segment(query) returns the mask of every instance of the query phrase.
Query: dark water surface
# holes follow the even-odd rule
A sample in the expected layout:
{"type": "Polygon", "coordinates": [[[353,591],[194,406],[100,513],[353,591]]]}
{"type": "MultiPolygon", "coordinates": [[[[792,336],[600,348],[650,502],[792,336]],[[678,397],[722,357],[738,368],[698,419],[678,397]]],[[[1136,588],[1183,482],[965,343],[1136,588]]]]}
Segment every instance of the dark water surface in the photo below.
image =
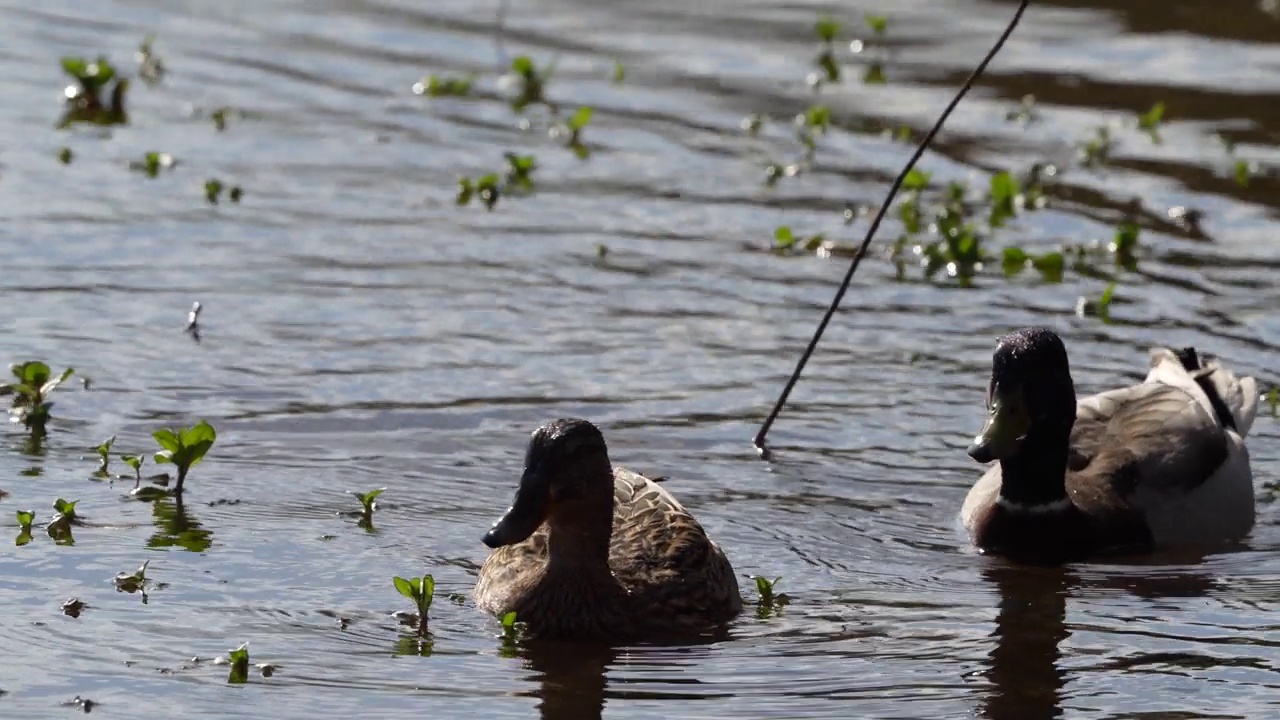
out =
{"type": "Polygon", "coordinates": [[[1258,718],[1280,716],[1280,514],[1275,501],[1280,431],[1266,409],[1249,438],[1259,491],[1258,528],[1241,551],[1147,565],[1086,564],[1057,570],[1015,569],[970,551],[955,519],[964,492],[982,471],[963,451],[978,426],[993,337],[1014,326],[1045,322],[1064,333],[1082,393],[1140,378],[1150,343],[1197,345],[1272,386],[1277,368],[1280,166],[1280,23],[1264,1],[1039,1],[921,167],[984,189],[990,172],[1061,163],[1047,210],[1021,215],[992,242],[1036,250],[1109,237],[1128,213],[1144,227],[1138,272],[1120,274],[1111,324],[1073,314],[1078,297],[1099,295],[1108,282],[1069,271],[1060,285],[986,271],[969,290],[909,267],[902,282],[883,255],[899,227],[889,223],[773,435],[775,462],[759,461],[748,442],[846,268],[842,259],[760,253],[780,224],[853,242],[867,222],[841,223],[845,202],[875,206],[911,149],[879,132],[905,123],[922,133],[1014,10],[1012,0],[840,4],[846,82],[822,92],[836,120],[809,171],[764,188],[764,164],[796,155],[789,118],[812,104],[813,20],[830,7],[803,2],[513,0],[502,47],[494,43],[495,2],[409,1],[132,2],[4,2],[0,73],[0,361],[41,358],[94,380],[61,388],[49,439],[35,455],[17,426],[0,432],[0,517],[30,507],[47,521],[54,498],[76,499],[89,522],[66,548],[45,537],[0,552],[0,717],[56,717],[79,694],[103,717],[538,717],[1258,718]],[[725,547],[740,573],[778,576],[793,604],[763,621],[749,609],[725,642],[694,647],[500,652],[496,623],[447,595],[470,592],[484,531],[510,499],[528,432],[545,419],[574,415],[600,423],[618,464],[661,475],[725,547]],[[92,482],[92,445],[118,433],[117,452],[146,450],[157,427],[204,418],[218,426],[219,444],[191,476],[184,508],[128,500],[129,483],[92,482]],[[132,50],[149,31],[170,72],[156,88],[134,83],[127,127],[59,130],[62,54],[106,55],[133,75],[132,50]],[[495,68],[516,53],[560,62],[547,94],[565,107],[594,106],[585,163],[548,137],[546,111],[532,108],[529,131],[502,99],[495,68]],[[502,168],[505,150],[538,155],[536,195],[502,200],[494,212],[453,205],[457,178],[502,168]],[[439,580],[430,657],[420,657],[390,612],[408,608],[390,578],[428,572],[439,580]],[[862,84],[863,64],[846,49],[866,10],[890,13],[885,86],[862,84]],[[243,642],[278,673],[233,687],[210,659],[243,642]],[[425,99],[409,90],[425,73],[479,73],[475,99],[425,99]],[[1073,162],[1076,146],[1105,121],[1114,125],[1112,163],[1091,171],[1073,162]],[[335,513],[355,507],[347,491],[388,486],[374,533],[335,513]],[[150,602],[115,590],[110,578],[150,559],[150,602]],[[172,152],[180,163],[154,180],[126,168],[148,151],[172,152]],[[207,205],[201,186],[211,176],[246,189],[242,204],[207,205]],[[1131,126],[1157,100],[1168,106],[1160,145],[1131,126]],[[200,345],[180,332],[191,301],[205,304],[200,345]],[[1032,124],[1005,121],[1027,92],[1040,99],[1032,124]],[[1203,212],[1200,234],[1168,219],[1172,205],[1203,212]],[[1235,157],[1260,164],[1247,189],[1231,179],[1235,157]],[[244,111],[218,133],[206,115],[222,105],[244,111]],[[752,111],[772,116],[757,139],[738,128],[752,111]],[[73,595],[90,604],[77,620],[58,610],[73,595]],[[611,83],[615,59],[627,67],[625,83],[611,83]]]}

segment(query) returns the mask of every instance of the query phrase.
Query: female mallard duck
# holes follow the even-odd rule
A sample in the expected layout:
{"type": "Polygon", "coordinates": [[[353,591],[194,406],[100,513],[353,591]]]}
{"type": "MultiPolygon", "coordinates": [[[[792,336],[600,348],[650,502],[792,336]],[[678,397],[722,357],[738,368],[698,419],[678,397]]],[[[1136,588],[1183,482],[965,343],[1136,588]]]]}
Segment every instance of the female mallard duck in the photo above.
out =
{"type": "Polygon", "coordinates": [[[999,461],[970,490],[960,515],[975,545],[988,552],[1035,560],[1066,561],[1105,551],[1211,546],[1241,539],[1252,529],[1255,515],[1252,476],[1244,440],[1255,417],[1258,394],[1254,378],[1238,378],[1212,358],[1199,358],[1194,349],[1152,348],[1149,373],[1143,383],[1076,400],[1064,344],[1054,332],[1040,327],[1014,332],[998,340],[986,402],[989,417],[967,453],[979,462],[999,461]]]}
{"type": "Polygon", "coordinates": [[[481,568],[474,592],[479,608],[500,616],[513,610],[534,636],[568,639],[649,639],[697,633],[729,622],[743,607],[734,573],[728,559],[695,519],[671,494],[651,479],[611,465],[601,431],[586,420],[570,419],[548,422],[533,433],[527,449],[523,473],[512,505],[482,540],[493,550],[481,568]]]}

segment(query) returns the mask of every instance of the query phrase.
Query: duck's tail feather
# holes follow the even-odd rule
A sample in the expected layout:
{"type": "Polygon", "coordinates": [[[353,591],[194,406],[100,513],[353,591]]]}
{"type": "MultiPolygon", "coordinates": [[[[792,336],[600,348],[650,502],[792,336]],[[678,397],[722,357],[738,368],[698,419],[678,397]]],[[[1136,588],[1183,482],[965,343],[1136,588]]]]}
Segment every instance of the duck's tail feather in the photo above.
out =
{"type": "Polygon", "coordinates": [[[1238,377],[1214,356],[1198,353],[1192,346],[1175,350],[1157,347],[1150,351],[1150,371],[1145,382],[1158,382],[1182,388],[1201,401],[1215,416],[1223,427],[1232,428],[1242,437],[1246,437],[1255,419],[1259,397],[1256,380],[1250,376],[1238,377]]]}

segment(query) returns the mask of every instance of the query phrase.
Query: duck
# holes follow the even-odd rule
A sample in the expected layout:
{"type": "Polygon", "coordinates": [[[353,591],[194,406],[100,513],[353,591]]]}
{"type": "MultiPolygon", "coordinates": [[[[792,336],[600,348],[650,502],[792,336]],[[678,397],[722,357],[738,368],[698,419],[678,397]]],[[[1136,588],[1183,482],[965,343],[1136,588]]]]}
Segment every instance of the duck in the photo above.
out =
{"type": "Polygon", "coordinates": [[[994,463],[969,490],[959,514],[973,544],[982,552],[1022,560],[1056,563],[1084,560],[1097,555],[1143,553],[1176,549],[1212,549],[1241,541],[1256,522],[1253,480],[1245,439],[1256,416],[1259,394],[1254,377],[1238,377],[1215,358],[1192,349],[1150,348],[1148,373],[1142,382],[1077,399],[1064,343],[1051,328],[1033,327],[1010,332],[997,340],[986,397],[987,419],[966,451],[975,462],[994,463]]]}
{"type": "Polygon", "coordinates": [[[490,551],[479,571],[473,594],[478,608],[500,618],[514,611],[530,637],[575,641],[657,641],[708,634],[724,627],[742,610],[742,600],[731,562],[694,516],[659,482],[611,463],[603,433],[587,419],[567,418],[545,423],[533,431],[526,450],[523,471],[511,505],[482,538],[490,551]]]}

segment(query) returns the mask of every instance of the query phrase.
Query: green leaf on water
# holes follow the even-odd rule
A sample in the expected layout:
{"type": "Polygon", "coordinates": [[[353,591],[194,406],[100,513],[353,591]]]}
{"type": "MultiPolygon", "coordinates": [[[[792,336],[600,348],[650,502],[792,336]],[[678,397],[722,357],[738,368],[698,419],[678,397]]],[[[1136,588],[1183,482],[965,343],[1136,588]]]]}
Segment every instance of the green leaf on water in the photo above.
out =
{"type": "Polygon", "coordinates": [[[387,488],[383,487],[363,493],[354,490],[350,492],[359,500],[366,515],[371,515],[376,507],[375,502],[376,498],[386,491],[387,488]]]}
{"type": "Polygon", "coordinates": [[[576,133],[587,126],[592,117],[593,111],[590,106],[584,106],[579,108],[568,120],[567,125],[572,132],[576,133]]]}
{"type": "Polygon", "coordinates": [[[1252,173],[1252,169],[1250,164],[1247,160],[1241,159],[1234,164],[1234,177],[1235,181],[1240,187],[1245,188],[1249,186],[1252,173]]]}
{"type": "Polygon", "coordinates": [[[815,31],[819,39],[823,42],[829,44],[833,42],[840,31],[840,25],[837,21],[830,17],[822,17],[815,23],[815,31]]]}
{"type": "Polygon", "coordinates": [[[1148,131],[1155,131],[1161,122],[1165,111],[1165,104],[1162,102],[1157,102],[1147,111],[1139,115],[1138,124],[1139,128],[1148,131]]]}
{"type": "Polygon", "coordinates": [[[1113,241],[1110,245],[1110,250],[1118,256],[1131,256],[1137,248],[1140,230],[1139,226],[1131,222],[1126,222],[1117,229],[1113,241]]]}
{"type": "Polygon", "coordinates": [[[883,36],[887,30],[888,20],[887,16],[867,13],[864,17],[866,25],[873,33],[879,36],[883,36]]]}
{"type": "Polygon", "coordinates": [[[56,512],[68,518],[76,517],[75,506],[79,501],[67,501],[62,498],[57,498],[53,505],[56,512]]]}
{"type": "Polygon", "coordinates": [[[205,182],[204,186],[205,194],[207,201],[212,204],[217,204],[220,196],[224,187],[222,182],[214,177],[205,182]]]}
{"type": "Polygon", "coordinates": [[[1064,274],[1065,266],[1065,259],[1061,252],[1051,252],[1032,258],[1033,267],[1041,273],[1043,279],[1052,282],[1061,282],[1064,274]]]}
{"type": "Polygon", "coordinates": [[[501,624],[505,632],[509,632],[513,631],[516,623],[517,613],[514,611],[510,611],[503,615],[501,619],[501,624]]]}
{"type": "Polygon", "coordinates": [[[457,205],[468,205],[475,192],[475,189],[470,178],[463,177],[458,180],[459,189],[455,201],[457,205]]]}
{"type": "Polygon", "coordinates": [[[513,59],[511,67],[513,72],[527,79],[533,76],[536,71],[533,61],[527,56],[518,56],[513,59]]]}
{"type": "Polygon", "coordinates": [[[1003,250],[1002,263],[1004,273],[1009,276],[1015,275],[1023,270],[1030,258],[1028,254],[1022,248],[1016,247],[1007,247],[1003,250]]]}
{"type": "Polygon", "coordinates": [[[788,226],[780,226],[775,229],[774,235],[775,239],[775,248],[780,249],[788,249],[795,245],[797,239],[793,233],[792,229],[788,226]]]}
{"type": "Polygon", "coordinates": [[[612,77],[613,83],[618,84],[624,82],[626,73],[625,67],[621,61],[616,61],[614,67],[612,77]]]}
{"type": "Polygon", "coordinates": [[[229,658],[230,669],[228,679],[228,683],[237,684],[242,684],[247,682],[250,659],[247,643],[234,650],[230,651],[229,658]]]}
{"type": "Polygon", "coordinates": [[[416,586],[420,580],[419,578],[406,579],[398,576],[394,576],[393,581],[395,587],[400,594],[416,602],[417,599],[416,586]]]}
{"type": "Polygon", "coordinates": [[[902,188],[908,191],[921,191],[927,188],[932,174],[918,169],[914,167],[906,176],[903,183],[902,188]]]}
{"type": "Polygon", "coordinates": [[[35,512],[28,510],[16,510],[16,516],[19,526],[25,530],[28,530],[33,523],[35,518],[35,512]]]}
{"type": "Polygon", "coordinates": [[[58,157],[59,161],[63,164],[71,164],[73,157],[73,151],[68,147],[63,146],[59,152],[58,157]]]}

